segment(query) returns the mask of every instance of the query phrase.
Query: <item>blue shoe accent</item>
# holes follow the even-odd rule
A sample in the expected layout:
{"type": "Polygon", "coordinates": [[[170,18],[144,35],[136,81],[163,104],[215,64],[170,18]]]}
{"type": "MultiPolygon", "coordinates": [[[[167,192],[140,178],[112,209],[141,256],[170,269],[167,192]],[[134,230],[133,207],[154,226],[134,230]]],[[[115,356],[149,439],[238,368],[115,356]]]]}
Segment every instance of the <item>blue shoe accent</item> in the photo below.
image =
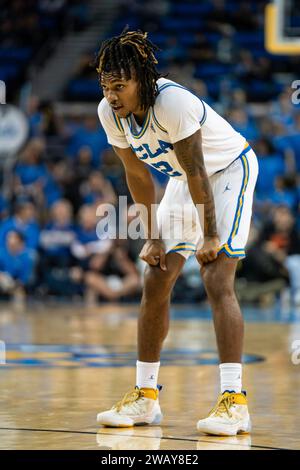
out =
{"type": "MultiPolygon", "coordinates": [[[[157,383],[157,388],[159,392],[162,390],[163,386],[158,384],[157,383]]],[[[139,389],[139,388],[136,384],[135,389],[139,389]]]]}
{"type": "Polygon", "coordinates": [[[158,414],[157,414],[151,424],[154,425],[159,425],[161,422],[163,418],[163,417],[162,413],[158,414]]]}

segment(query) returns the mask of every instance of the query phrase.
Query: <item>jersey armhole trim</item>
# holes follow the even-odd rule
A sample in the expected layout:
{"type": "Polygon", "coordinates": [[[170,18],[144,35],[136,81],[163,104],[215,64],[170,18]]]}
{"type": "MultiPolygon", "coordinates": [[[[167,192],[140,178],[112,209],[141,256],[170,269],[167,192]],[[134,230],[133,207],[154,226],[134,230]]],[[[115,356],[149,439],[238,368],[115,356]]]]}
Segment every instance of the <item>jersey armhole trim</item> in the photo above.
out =
{"type": "Polygon", "coordinates": [[[192,92],[185,87],[182,86],[174,83],[175,84],[171,83],[167,83],[163,84],[160,88],[159,86],[158,90],[160,92],[169,87],[175,87],[183,89],[187,91],[188,91],[193,94],[192,92]]]}
{"type": "MultiPolygon", "coordinates": [[[[167,83],[158,88],[159,93],[167,88],[171,87],[175,87],[180,88],[187,91],[193,95],[200,100],[203,107],[203,114],[202,118],[199,122],[200,126],[201,126],[205,123],[207,116],[207,111],[204,103],[202,99],[197,96],[197,95],[187,88],[180,85],[169,83],[167,83]]],[[[154,108],[153,110],[153,114],[154,120],[158,127],[165,132],[167,132],[158,122],[154,113],[154,108]]]]}
{"type": "Polygon", "coordinates": [[[207,116],[207,112],[204,102],[203,103],[202,99],[199,100],[201,101],[203,108],[203,116],[200,122],[200,126],[201,126],[205,123],[207,116]]]}

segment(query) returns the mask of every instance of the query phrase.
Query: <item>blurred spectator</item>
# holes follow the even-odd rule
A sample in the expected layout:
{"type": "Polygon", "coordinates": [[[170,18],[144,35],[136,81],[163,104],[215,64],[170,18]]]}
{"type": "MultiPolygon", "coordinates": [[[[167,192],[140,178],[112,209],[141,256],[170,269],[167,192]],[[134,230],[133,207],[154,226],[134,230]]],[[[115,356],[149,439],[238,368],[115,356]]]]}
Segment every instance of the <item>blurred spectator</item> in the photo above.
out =
{"type": "Polygon", "coordinates": [[[107,252],[101,256],[94,257],[89,264],[89,268],[84,277],[84,281],[86,288],[86,301],[90,304],[95,303],[98,296],[103,299],[112,301],[116,301],[123,297],[127,297],[127,301],[129,296],[140,292],[141,284],[137,269],[135,265],[130,259],[126,251],[122,246],[118,246],[116,240],[107,252]]]}
{"type": "Polygon", "coordinates": [[[91,65],[93,61],[93,55],[88,53],[84,53],[81,57],[79,65],[77,71],[77,73],[75,73],[75,78],[82,78],[93,79],[95,78],[95,74],[94,69],[91,65]]]}
{"type": "Polygon", "coordinates": [[[200,302],[206,300],[206,294],[203,282],[201,276],[199,276],[199,264],[195,256],[191,256],[186,262],[183,267],[183,269],[179,276],[178,280],[174,286],[174,290],[172,294],[176,299],[177,302],[200,302]]]}
{"type": "Polygon", "coordinates": [[[267,252],[272,255],[274,259],[284,263],[289,273],[293,298],[296,304],[300,306],[300,237],[296,227],[296,221],[292,213],[288,207],[284,206],[279,206],[274,209],[273,215],[270,221],[265,223],[262,229],[259,242],[264,245],[267,252]]]}
{"type": "Polygon", "coordinates": [[[248,77],[252,74],[252,71],[255,67],[255,63],[254,58],[251,52],[251,51],[244,49],[240,49],[238,55],[238,59],[235,68],[235,76],[239,77],[242,81],[247,81],[248,77]]]}
{"type": "MultiPolygon", "coordinates": [[[[137,227],[136,230],[141,233],[141,237],[136,239],[129,237],[125,239],[118,239],[118,246],[121,246],[127,252],[130,259],[134,262],[140,264],[139,255],[146,240],[143,237],[143,233],[141,223],[138,214],[139,212],[135,209],[135,205],[128,202],[128,206],[123,208],[123,212],[121,212],[121,207],[119,207],[120,217],[120,224],[123,224],[129,229],[132,223],[134,227],[137,227]]],[[[144,269],[144,263],[143,265],[143,271],[144,269]]]]}
{"type": "Polygon", "coordinates": [[[84,273],[89,270],[98,259],[106,258],[107,253],[110,251],[113,243],[109,238],[107,233],[99,233],[97,226],[96,206],[88,205],[83,205],[80,209],[78,216],[79,224],[76,230],[75,238],[71,246],[71,250],[74,260],[74,266],[70,273],[71,280],[82,284],[84,273]]]}
{"type": "Polygon", "coordinates": [[[35,207],[32,202],[27,201],[17,203],[13,215],[1,223],[0,228],[0,247],[4,247],[6,244],[6,239],[8,232],[12,231],[16,231],[20,233],[23,237],[26,248],[30,248],[34,250],[37,250],[39,242],[40,229],[38,224],[36,220],[36,211],[35,207]]]}
{"type": "Polygon", "coordinates": [[[300,173],[300,112],[295,116],[293,125],[291,126],[290,133],[288,137],[289,147],[293,150],[294,154],[295,161],[294,170],[298,173],[300,173]]]}
{"type": "Polygon", "coordinates": [[[87,182],[82,184],[81,188],[82,200],[84,204],[91,204],[95,205],[104,204],[116,204],[117,200],[116,195],[110,181],[105,179],[100,171],[93,171],[89,176],[87,182]]]}
{"type": "Polygon", "coordinates": [[[270,198],[275,205],[286,205],[292,212],[296,213],[299,203],[299,190],[297,186],[297,181],[295,175],[288,175],[284,176],[278,176],[276,180],[275,189],[273,193],[271,193],[270,198]]]}
{"type": "Polygon", "coordinates": [[[275,188],[275,182],[277,177],[285,173],[285,166],[283,158],[280,154],[276,152],[272,144],[269,140],[265,138],[260,138],[256,143],[255,148],[257,153],[259,166],[259,172],[256,189],[257,193],[260,198],[268,198],[268,196],[274,192],[275,188]]]}
{"type": "Polygon", "coordinates": [[[108,238],[107,234],[103,234],[103,238],[101,238],[101,234],[97,233],[97,224],[96,207],[91,205],[85,205],[80,208],[78,216],[79,224],[76,230],[76,236],[74,241],[71,246],[71,250],[74,257],[78,260],[78,264],[87,269],[89,261],[93,255],[105,252],[110,249],[112,242],[108,238]]]}
{"type": "Polygon", "coordinates": [[[60,197],[60,193],[59,189],[43,161],[43,157],[45,150],[45,141],[40,138],[33,138],[28,143],[21,157],[21,161],[16,165],[15,172],[15,177],[14,190],[16,197],[24,196],[33,198],[37,205],[41,207],[45,202],[47,207],[60,197]]]}
{"type": "Polygon", "coordinates": [[[40,239],[40,246],[43,252],[43,256],[50,264],[57,265],[69,265],[71,256],[70,249],[72,243],[75,237],[75,230],[72,218],[72,207],[68,200],[59,200],[51,207],[50,214],[50,221],[45,228],[41,230],[40,239]]]}
{"type": "Polygon", "coordinates": [[[245,109],[247,105],[247,98],[246,94],[244,90],[239,88],[237,88],[233,90],[232,93],[230,100],[230,106],[236,108],[241,108],[245,109]]]}
{"type": "Polygon", "coordinates": [[[81,183],[88,179],[88,178],[90,174],[93,170],[92,163],[92,153],[90,147],[86,146],[81,146],[83,147],[80,147],[76,156],[75,159],[76,172],[75,179],[77,187],[78,187],[82,184],[81,183]]]}
{"type": "Polygon", "coordinates": [[[162,0],[159,2],[154,2],[150,0],[144,0],[142,3],[138,0],[122,0],[119,6],[120,11],[122,16],[127,13],[128,16],[134,18],[136,14],[139,16],[141,28],[146,31],[155,31],[159,30],[160,26],[160,18],[164,17],[167,13],[171,2],[168,0],[162,0]]]}
{"type": "Polygon", "coordinates": [[[101,127],[99,121],[96,116],[90,116],[85,118],[83,122],[74,132],[72,136],[70,137],[67,152],[74,158],[82,146],[87,146],[91,149],[92,155],[92,164],[94,168],[97,168],[101,162],[101,153],[107,146],[107,140],[104,131],[101,127]]]}
{"type": "Polygon", "coordinates": [[[226,27],[229,27],[232,20],[232,16],[226,7],[225,0],[212,0],[210,3],[210,9],[209,13],[205,15],[206,22],[206,27],[209,31],[216,32],[221,32],[226,31],[226,27]]]}
{"type": "Polygon", "coordinates": [[[11,295],[15,301],[24,302],[26,291],[33,279],[34,271],[34,257],[30,249],[26,248],[23,237],[18,231],[9,231],[6,237],[6,241],[5,245],[1,247],[0,254],[0,292],[6,294],[11,295]]]}
{"type": "Polygon", "coordinates": [[[39,277],[40,292],[60,295],[70,295],[76,292],[70,279],[70,270],[72,263],[71,246],[75,238],[75,228],[73,224],[72,211],[72,207],[68,200],[59,200],[51,207],[50,216],[50,221],[41,232],[40,239],[40,252],[39,277]]]}
{"type": "Polygon", "coordinates": [[[214,59],[215,55],[212,46],[205,35],[205,33],[198,31],[200,32],[195,33],[194,38],[194,42],[188,50],[188,59],[192,61],[196,66],[200,62],[210,61],[214,59]]]}
{"type": "Polygon", "coordinates": [[[231,17],[231,25],[238,31],[251,31],[257,29],[259,25],[258,22],[258,17],[254,13],[252,4],[247,2],[237,2],[231,17]]]}
{"type": "Polygon", "coordinates": [[[291,98],[291,90],[286,90],[280,94],[272,104],[271,112],[273,120],[280,123],[287,129],[288,127],[293,125],[293,116],[295,109],[293,106],[291,98]]]}
{"type": "Polygon", "coordinates": [[[204,81],[199,79],[193,79],[191,82],[191,89],[196,96],[197,96],[211,106],[213,103],[212,99],[209,95],[207,87],[204,81]]]}
{"type": "Polygon", "coordinates": [[[72,23],[72,28],[76,31],[81,31],[89,25],[90,21],[90,15],[89,6],[86,1],[80,0],[72,0],[72,2],[69,2],[68,23],[72,23]]]}
{"type": "Polygon", "coordinates": [[[236,131],[241,133],[249,141],[255,141],[258,137],[258,130],[256,125],[254,121],[249,117],[244,109],[238,108],[237,109],[233,109],[229,111],[228,116],[229,121],[236,131]]]}
{"type": "Polygon", "coordinates": [[[56,115],[52,102],[45,101],[40,104],[39,109],[42,114],[41,129],[43,136],[47,138],[48,143],[50,138],[59,138],[63,132],[61,119],[56,115]]]}
{"type": "Polygon", "coordinates": [[[29,123],[30,133],[30,137],[37,137],[42,135],[42,128],[41,124],[42,120],[42,113],[41,113],[39,108],[40,102],[38,97],[36,96],[30,96],[28,100],[27,105],[26,111],[29,123]]]}
{"type": "Polygon", "coordinates": [[[65,158],[57,162],[52,166],[51,171],[51,176],[61,196],[59,197],[66,199],[70,201],[76,214],[81,204],[81,199],[79,189],[77,185],[76,186],[75,168],[70,164],[69,160],[65,158]]]}
{"type": "Polygon", "coordinates": [[[113,150],[108,148],[104,151],[102,155],[103,161],[101,168],[103,174],[106,179],[110,181],[117,195],[117,196],[122,195],[126,195],[131,201],[131,197],[127,186],[124,168],[122,163],[120,159],[115,157],[116,156],[113,150]]]}
{"type": "Polygon", "coordinates": [[[167,38],[167,40],[166,45],[163,51],[161,51],[160,56],[162,60],[168,63],[168,62],[179,63],[179,64],[185,60],[185,49],[180,43],[177,36],[173,35],[167,38]]]}
{"type": "Polygon", "coordinates": [[[38,0],[38,6],[41,13],[46,15],[49,19],[51,22],[51,19],[57,22],[57,29],[61,32],[63,25],[65,21],[65,16],[67,4],[67,0],[38,0]]]}
{"type": "Polygon", "coordinates": [[[40,138],[34,138],[29,141],[24,150],[20,160],[15,169],[16,180],[15,183],[16,188],[15,192],[22,192],[24,186],[28,186],[28,190],[30,190],[36,185],[40,187],[44,186],[46,179],[48,175],[47,170],[42,160],[45,150],[45,141],[40,138]]]}
{"type": "Polygon", "coordinates": [[[252,225],[250,232],[248,243],[246,258],[242,259],[238,267],[237,274],[236,288],[239,299],[245,302],[258,302],[262,307],[274,302],[275,295],[283,292],[286,287],[289,283],[289,276],[287,268],[285,266],[285,261],[283,256],[277,256],[277,252],[270,248],[268,244],[259,239],[259,234],[255,229],[252,225]]]}
{"type": "Polygon", "coordinates": [[[283,124],[277,121],[271,121],[271,132],[268,137],[272,140],[273,145],[277,152],[281,153],[284,157],[288,171],[292,172],[296,171],[296,167],[295,154],[290,141],[290,137],[288,132],[283,124]]]}
{"type": "Polygon", "coordinates": [[[6,219],[8,215],[9,205],[7,198],[4,195],[0,194],[0,222],[6,219]]]}

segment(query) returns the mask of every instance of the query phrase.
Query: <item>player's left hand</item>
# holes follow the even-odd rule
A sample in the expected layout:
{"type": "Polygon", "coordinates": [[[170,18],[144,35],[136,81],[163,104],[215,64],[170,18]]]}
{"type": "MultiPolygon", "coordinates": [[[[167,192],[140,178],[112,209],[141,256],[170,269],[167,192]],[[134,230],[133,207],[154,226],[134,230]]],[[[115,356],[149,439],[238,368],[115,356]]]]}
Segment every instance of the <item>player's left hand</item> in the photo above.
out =
{"type": "Polygon", "coordinates": [[[164,271],[168,270],[167,269],[166,264],[166,259],[165,246],[163,240],[147,240],[140,253],[139,258],[146,262],[151,266],[157,266],[164,271]]]}
{"type": "Polygon", "coordinates": [[[196,258],[200,265],[203,265],[211,262],[214,261],[217,257],[220,245],[220,240],[218,236],[214,236],[216,237],[205,237],[203,246],[196,251],[196,258]]]}

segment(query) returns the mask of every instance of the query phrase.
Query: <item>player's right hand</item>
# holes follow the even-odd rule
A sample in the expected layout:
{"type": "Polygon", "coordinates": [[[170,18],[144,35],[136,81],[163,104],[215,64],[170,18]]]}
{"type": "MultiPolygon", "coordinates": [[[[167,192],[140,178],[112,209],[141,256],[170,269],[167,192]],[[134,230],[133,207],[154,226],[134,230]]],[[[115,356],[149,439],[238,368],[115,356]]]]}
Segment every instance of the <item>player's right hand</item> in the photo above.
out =
{"type": "Polygon", "coordinates": [[[147,240],[140,253],[139,258],[145,261],[151,266],[159,266],[163,271],[167,271],[166,263],[166,259],[165,246],[163,240],[147,240]]]}
{"type": "Polygon", "coordinates": [[[213,261],[217,258],[219,249],[220,249],[220,240],[218,236],[213,236],[215,237],[205,237],[203,245],[200,249],[197,249],[196,254],[196,258],[201,266],[202,265],[209,263],[213,261]]]}

